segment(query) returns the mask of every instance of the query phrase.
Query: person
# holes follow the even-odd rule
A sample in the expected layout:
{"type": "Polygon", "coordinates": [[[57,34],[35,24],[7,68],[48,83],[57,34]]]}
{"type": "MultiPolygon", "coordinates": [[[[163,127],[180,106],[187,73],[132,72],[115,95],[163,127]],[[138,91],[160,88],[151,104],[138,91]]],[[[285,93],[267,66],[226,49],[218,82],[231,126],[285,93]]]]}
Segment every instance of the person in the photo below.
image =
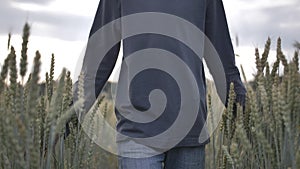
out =
{"type": "MultiPolygon", "coordinates": [[[[244,104],[246,91],[241,81],[239,72],[235,64],[235,57],[229,32],[222,0],[143,0],[101,0],[99,4],[90,34],[90,38],[96,37],[88,44],[87,53],[97,55],[91,46],[97,49],[97,46],[113,44],[111,48],[106,51],[98,66],[92,65],[99,59],[95,56],[85,57],[82,68],[85,72],[85,80],[95,86],[87,86],[87,90],[96,89],[88,92],[87,99],[93,96],[97,97],[108,79],[116,63],[120,48],[121,42],[113,43],[122,39],[123,45],[123,56],[115,109],[117,120],[116,128],[119,134],[128,138],[116,137],[120,152],[119,158],[119,169],[205,169],[205,146],[209,141],[209,137],[199,142],[199,136],[207,118],[206,97],[206,81],[203,64],[201,58],[197,56],[197,50],[183,42],[191,42],[194,38],[197,43],[189,44],[205,51],[205,39],[197,39],[198,35],[190,33],[196,28],[202,32],[213,46],[220,60],[221,67],[214,65],[218,69],[224,71],[227,94],[229,84],[234,82],[237,102],[244,104]],[[173,133],[165,136],[166,139],[137,142],[145,138],[154,138],[172,127],[173,123],[177,122],[177,115],[185,119],[173,133]],[[175,131],[182,130],[186,133],[183,137],[175,131]],[[181,116],[180,110],[187,107],[186,112],[182,111],[187,115],[181,116]],[[189,114],[189,110],[197,110],[196,115],[189,114]],[[159,68],[178,72],[172,74],[159,68]],[[184,94],[184,90],[191,90],[190,94],[184,94]],[[178,23],[174,25],[173,21],[177,16],[178,23]],[[183,62],[188,68],[180,66],[183,62]],[[177,59],[168,58],[175,55],[177,59]],[[144,68],[137,72],[136,68],[144,68]],[[139,30],[143,25],[145,30],[139,30]],[[187,131],[181,128],[187,127],[187,131]],[[95,76],[91,73],[96,71],[95,76]],[[102,34],[98,36],[99,30],[102,34]],[[132,22],[131,18],[136,18],[132,22]],[[177,140],[172,143],[172,139],[177,140]],[[192,26],[188,26],[190,22],[192,26]]],[[[90,108],[93,102],[85,104],[86,109],[90,108]]]]}

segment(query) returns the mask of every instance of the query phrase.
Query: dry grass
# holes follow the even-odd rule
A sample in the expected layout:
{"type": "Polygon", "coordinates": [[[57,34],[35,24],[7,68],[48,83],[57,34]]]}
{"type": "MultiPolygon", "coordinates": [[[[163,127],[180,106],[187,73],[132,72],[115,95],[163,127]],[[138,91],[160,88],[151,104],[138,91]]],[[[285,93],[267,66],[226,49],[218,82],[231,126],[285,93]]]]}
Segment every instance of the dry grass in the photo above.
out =
{"type": "MultiPolygon", "coordinates": [[[[46,75],[46,80],[45,84],[39,84],[40,60],[40,54],[37,50],[34,60],[33,70],[25,83],[24,78],[27,72],[27,48],[30,32],[30,27],[26,24],[24,28],[22,48],[21,52],[20,71],[17,70],[15,49],[11,46],[9,37],[8,44],[10,52],[3,64],[0,75],[0,168],[13,169],[28,168],[32,169],[43,168],[117,168],[117,157],[103,150],[89,139],[83,130],[76,117],[76,113],[81,113],[83,101],[80,100],[70,107],[72,100],[72,80],[68,71],[63,70],[59,79],[54,81],[54,73],[55,59],[52,55],[51,68],[46,75]],[[65,125],[69,118],[70,135],[65,138],[65,125]],[[20,75],[22,80],[18,81],[20,75]]],[[[216,117],[211,116],[219,106],[210,98],[215,98],[213,90],[209,88],[208,104],[209,118],[214,125],[218,125],[218,129],[211,138],[211,142],[207,147],[207,153],[206,164],[207,168],[231,168],[252,169],[263,168],[267,169],[300,168],[300,82],[298,53],[296,52],[292,61],[288,62],[281,50],[281,42],[278,38],[277,49],[277,60],[272,66],[267,62],[269,55],[271,40],[267,41],[265,49],[262,55],[256,50],[257,75],[255,76],[254,85],[246,84],[248,92],[245,112],[239,104],[235,113],[234,108],[235,95],[233,91],[234,85],[231,86],[229,104],[222,117],[221,124],[216,124],[216,117]],[[279,76],[279,66],[284,66],[284,73],[279,76]]],[[[94,110],[95,114],[100,112],[114,127],[115,121],[113,103],[101,95],[94,110]]],[[[83,95],[83,83],[79,80],[79,96],[83,95]]]]}

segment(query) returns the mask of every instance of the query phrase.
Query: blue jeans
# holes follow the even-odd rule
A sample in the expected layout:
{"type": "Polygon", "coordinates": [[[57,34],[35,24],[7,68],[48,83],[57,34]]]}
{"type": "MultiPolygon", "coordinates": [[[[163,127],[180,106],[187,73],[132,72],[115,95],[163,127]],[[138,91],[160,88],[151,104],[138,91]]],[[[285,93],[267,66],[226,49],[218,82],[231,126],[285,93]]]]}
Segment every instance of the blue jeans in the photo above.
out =
{"type": "Polygon", "coordinates": [[[205,167],[205,146],[200,146],[198,147],[175,147],[164,153],[150,157],[144,158],[132,158],[119,156],[119,169],[204,169],[205,167]]]}

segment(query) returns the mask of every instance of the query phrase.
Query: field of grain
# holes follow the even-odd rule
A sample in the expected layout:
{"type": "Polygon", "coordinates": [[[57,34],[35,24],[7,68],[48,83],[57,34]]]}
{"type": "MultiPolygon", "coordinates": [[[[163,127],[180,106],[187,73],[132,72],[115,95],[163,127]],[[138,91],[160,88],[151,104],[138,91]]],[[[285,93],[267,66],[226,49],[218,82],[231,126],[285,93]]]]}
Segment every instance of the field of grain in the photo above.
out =
{"type": "MultiPolygon", "coordinates": [[[[74,106],[70,106],[73,96],[71,74],[63,69],[59,79],[54,79],[55,57],[52,56],[51,68],[46,75],[44,84],[39,83],[40,76],[41,56],[37,50],[32,71],[28,73],[27,60],[27,50],[30,28],[26,23],[24,27],[21,57],[17,57],[16,50],[10,44],[10,38],[8,42],[9,54],[2,65],[0,75],[0,168],[7,169],[16,169],[27,168],[34,169],[43,168],[47,169],[54,168],[60,169],[71,168],[88,168],[113,169],[117,168],[117,157],[105,151],[90,140],[79,124],[74,106]],[[65,136],[65,122],[69,122],[70,135],[65,136]],[[20,66],[16,65],[16,59],[20,58],[20,66]],[[28,79],[24,79],[26,74],[30,74],[28,79]]],[[[223,114],[221,122],[211,138],[211,142],[206,147],[206,168],[211,169],[221,168],[226,169],[288,169],[295,169],[300,168],[300,87],[299,58],[297,50],[291,61],[287,60],[281,49],[281,42],[280,37],[277,42],[277,56],[269,56],[271,40],[269,38],[261,55],[257,48],[255,55],[257,72],[253,81],[244,83],[248,91],[246,105],[244,111],[242,107],[234,104],[235,96],[232,85],[230,90],[228,107],[223,114]],[[267,62],[268,57],[277,57],[276,62],[271,64],[267,62]]],[[[100,112],[113,126],[115,122],[113,103],[105,91],[97,100],[98,106],[94,109],[95,115],[100,112]]],[[[217,106],[213,99],[214,91],[209,86],[207,99],[209,114],[208,120],[214,123],[214,112],[217,106]]],[[[74,105],[80,110],[83,101],[79,99],[74,105]]],[[[79,97],[83,94],[82,82],[79,81],[79,97]]]]}

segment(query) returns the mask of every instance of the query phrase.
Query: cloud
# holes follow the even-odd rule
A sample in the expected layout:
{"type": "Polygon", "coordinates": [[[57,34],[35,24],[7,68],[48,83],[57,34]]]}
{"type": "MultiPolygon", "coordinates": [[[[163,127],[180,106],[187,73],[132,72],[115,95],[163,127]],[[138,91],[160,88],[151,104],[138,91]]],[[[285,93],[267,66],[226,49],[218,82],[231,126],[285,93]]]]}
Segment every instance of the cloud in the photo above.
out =
{"type": "Polygon", "coordinates": [[[66,40],[72,41],[79,40],[84,40],[88,37],[89,30],[93,20],[93,17],[78,15],[61,11],[62,12],[56,11],[52,8],[49,9],[48,7],[51,0],[43,0],[35,5],[34,3],[41,0],[18,0],[18,2],[14,1],[4,0],[0,0],[0,20],[1,24],[0,29],[0,34],[8,34],[10,31],[14,34],[21,34],[24,23],[27,21],[32,25],[32,34],[39,36],[44,36],[66,40]],[[28,2],[31,6],[30,10],[27,10],[28,6],[24,9],[24,2],[28,2]]]}
{"type": "MultiPolygon", "coordinates": [[[[17,0],[0,0],[0,34],[6,34],[9,32],[16,34],[20,34],[24,23],[28,20],[32,25],[32,32],[34,35],[51,37],[69,41],[80,40],[86,40],[93,18],[99,0],[76,0],[17,0]]],[[[296,40],[300,41],[300,34],[295,33],[300,29],[300,1],[298,0],[239,0],[223,0],[224,2],[231,31],[233,36],[237,35],[241,46],[263,46],[268,36],[275,40],[280,36],[282,37],[284,48],[292,49],[292,43],[296,40]]]]}
{"type": "Polygon", "coordinates": [[[283,47],[287,50],[294,50],[292,45],[295,40],[300,41],[300,34],[296,32],[300,31],[300,19],[299,21],[300,13],[300,1],[291,0],[287,1],[274,1],[268,4],[266,2],[270,0],[261,1],[255,0],[250,2],[243,0],[237,0],[244,6],[239,6],[239,8],[230,8],[227,3],[228,10],[235,10],[238,12],[229,12],[228,18],[233,35],[234,34],[239,35],[240,45],[244,46],[249,45],[257,46],[258,44],[261,48],[269,35],[272,39],[274,44],[276,40],[280,36],[283,41],[283,47]],[[249,4],[249,7],[246,6],[249,4]]]}
{"type": "Polygon", "coordinates": [[[55,0],[11,0],[17,2],[28,3],[41,4],[46,5],[55,0]]]}

